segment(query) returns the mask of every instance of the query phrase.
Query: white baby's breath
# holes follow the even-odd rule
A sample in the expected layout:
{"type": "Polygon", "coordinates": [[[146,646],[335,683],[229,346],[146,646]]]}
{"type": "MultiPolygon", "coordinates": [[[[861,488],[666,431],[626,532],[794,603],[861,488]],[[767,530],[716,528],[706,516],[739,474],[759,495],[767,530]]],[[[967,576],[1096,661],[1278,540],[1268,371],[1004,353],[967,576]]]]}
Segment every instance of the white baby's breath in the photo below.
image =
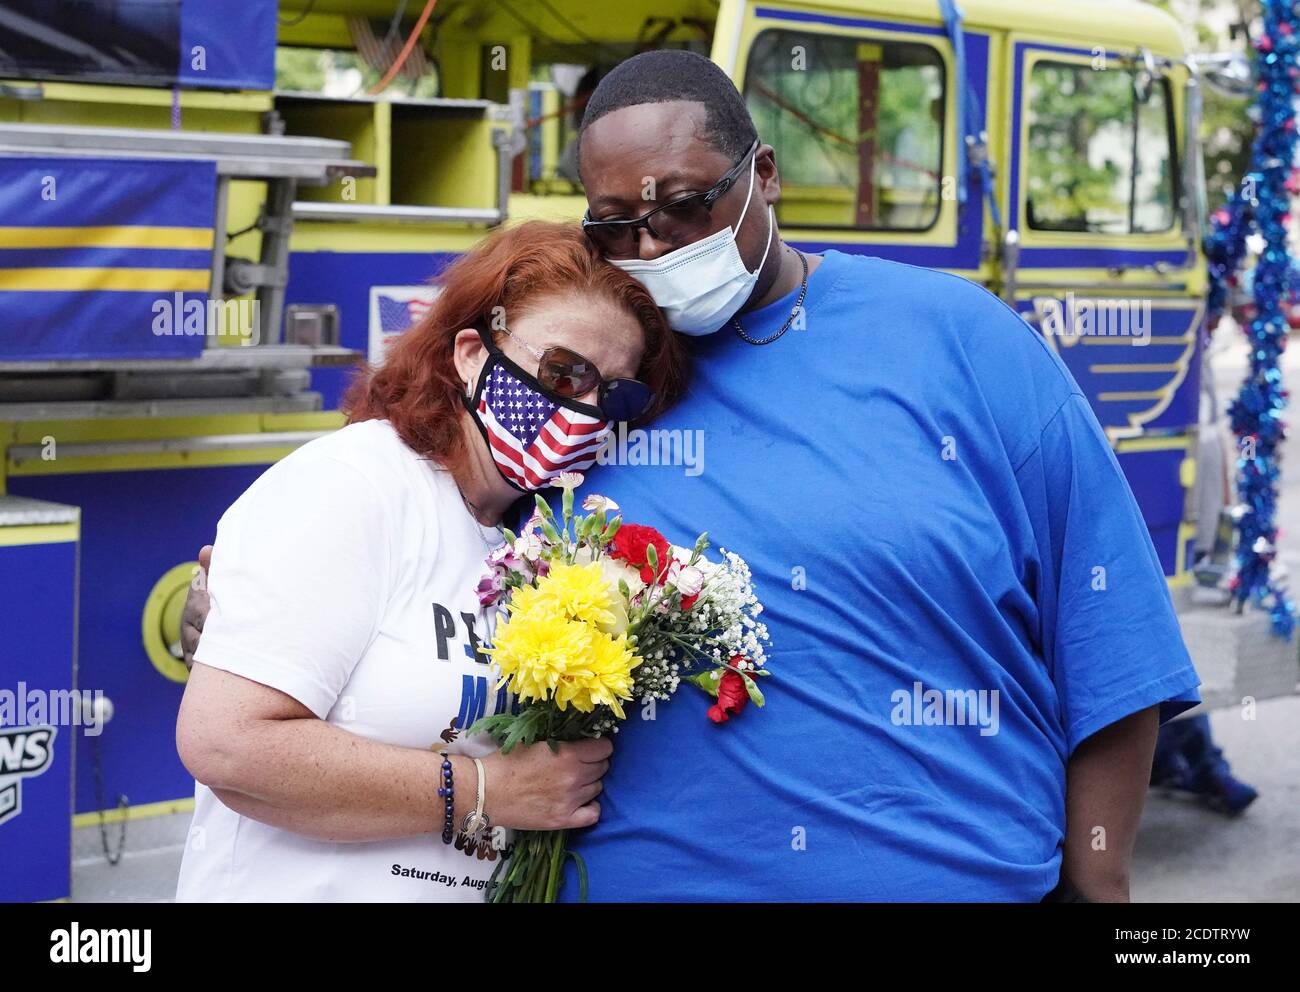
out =
{"type": "Polygon", "coordinates": [[[743,670],[749,675],[765,668],[768,630],[755,618],[762,608],[755,594],[748,565],[740,556],[721,548],[722,561],[715,562],[702,558],[689,568],[681,567],[690,556],[674,557],[675,572],[670,569],[671,582],[682,594],[699,596],[689,610],[673,609],[665,599],[652,613],[656,620],[640,630],[639,652],[644,660],[636,670],[635,692],[641,699],[667,699],[680,686],[679,660],[689,669],[698,667],[701,660],[707,666],[730,666],[730,659],[740,654],[748,663],[743,670]],[[685,658],[683,643],[693,646],[695,658],[685,658]],[[682,584],[698,592],[688,593],[682,584]]]}

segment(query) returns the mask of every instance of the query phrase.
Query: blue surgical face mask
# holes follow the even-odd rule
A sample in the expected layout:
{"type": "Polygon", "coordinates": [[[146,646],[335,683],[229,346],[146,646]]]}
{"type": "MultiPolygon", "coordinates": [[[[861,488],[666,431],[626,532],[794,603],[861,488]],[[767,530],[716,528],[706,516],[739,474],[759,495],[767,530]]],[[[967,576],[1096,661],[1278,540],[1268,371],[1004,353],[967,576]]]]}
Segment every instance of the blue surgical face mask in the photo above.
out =
{"type": "Polygon", "coordinates": [[[773,229],[772,208],[768,208],[768,239],[762,260],[752,273],[747,269],[735,240],[747,212],[754,184],[755,164],[751,158],[750,183],[745,207],[735,229],[729,227],[652,260],[610,259],[611,263],[634,277],[645,286],[673,329],[686,335],[699,336],[714,333],[736,314],[751,295],[770,250],[773,229]]]}

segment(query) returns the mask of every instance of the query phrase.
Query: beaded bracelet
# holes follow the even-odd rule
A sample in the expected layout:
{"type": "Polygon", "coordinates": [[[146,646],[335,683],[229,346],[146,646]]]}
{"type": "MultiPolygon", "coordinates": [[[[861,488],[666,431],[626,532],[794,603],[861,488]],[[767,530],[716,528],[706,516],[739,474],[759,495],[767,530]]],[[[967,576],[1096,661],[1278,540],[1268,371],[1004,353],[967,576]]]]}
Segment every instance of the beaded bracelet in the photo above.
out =
{"type": "Polygon", "coordinates": [[[442,758],[442,775],[443,785],[438,788],[438,795],[444,799],[445,815],[442,833],[442,839],[445,844],[453,844],[454,790],[452,766],[445,748],[439,751],[442,758]]]}

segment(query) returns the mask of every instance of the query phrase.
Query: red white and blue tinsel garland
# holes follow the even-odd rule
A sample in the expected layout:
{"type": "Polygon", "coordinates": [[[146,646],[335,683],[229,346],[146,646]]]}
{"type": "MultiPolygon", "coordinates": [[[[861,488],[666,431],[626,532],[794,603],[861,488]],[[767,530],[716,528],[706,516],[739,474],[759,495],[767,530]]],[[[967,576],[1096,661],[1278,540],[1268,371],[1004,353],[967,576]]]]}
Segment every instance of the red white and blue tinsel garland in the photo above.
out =
{"type": "Polygon", "coordinates": [[[1231,588],[1239,605],[1252,601],[1270,612],[1275,632],[1289,639],[1295,626],[1296,608],[1274,571],[1277,532],[1275,521],[1280,450],[1287,429],[1281,415],[1288,402],[1278,361],[1288,339],[1283,307],[1292,264],[1286,240],[1290,198],[1297,190],[1295,163],[1297,137],[1295,100],[1300,88],[1300,3],[1289,0],[1263,0],[1263,31],[1255,44],[1255,62],[1258,91],[1251,115],[1257,126],[1249,173],[1225,206],[1216,212],[1206,245],[1210,274],[1209,309],[1211,316],[1221,312],[1245,251],[1246,237],[1252,227],[1264,238],[1264,248],[1253,273],[1255,317],[1245,329],[1250,346],[1250,371],[1228,412],[1238,443],[1237,478],[1238,503],[1232,510],[1238,531],[1237,566],[1231,588]]]}

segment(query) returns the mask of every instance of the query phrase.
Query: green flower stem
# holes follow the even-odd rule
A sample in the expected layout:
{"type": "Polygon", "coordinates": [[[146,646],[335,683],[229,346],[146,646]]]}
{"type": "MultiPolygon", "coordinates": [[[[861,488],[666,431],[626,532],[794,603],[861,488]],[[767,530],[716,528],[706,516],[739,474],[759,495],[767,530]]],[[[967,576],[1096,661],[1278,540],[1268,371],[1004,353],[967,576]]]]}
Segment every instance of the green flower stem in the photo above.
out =
{"type": "Polygon", "coordinates": [[[513,888],[517,885],[527,859],[525,853],[527,845],[528,835],[523,833],[517,840],[515,850],[512,857],[510,870],[506,876],[499,885],[493,888],[490,901],[494,903],[499,903],[511,901],[508,897],[513,888]]]}
{"type": "Polygon", "coordinates": [[[550,832],[539,832],[536,837],[536,843],[531,855],[532,864],[530,865],[531,883],[528,901],[535,903],[544,902],[549,871],[549,848],[550,832]]]}
{"type": "Polygon", "coordinates": [[[533,878],[536,862],[535,855],[538,835],[534,832],[529,831],[520,833],[512,859],[515,863],[512,869],[507,885],[503,886],[498,902],[514,903],[531,901],[529,894],[533,886],[533,878]]]}
{"type": "Polygon", "coordinates": [[[552,836],[547,888],[545,902],[550,903],[556,902],[558,890],[562,877],[562,870],[565,846],[567,835],[565,831],[552,831],[552,836]]]}

